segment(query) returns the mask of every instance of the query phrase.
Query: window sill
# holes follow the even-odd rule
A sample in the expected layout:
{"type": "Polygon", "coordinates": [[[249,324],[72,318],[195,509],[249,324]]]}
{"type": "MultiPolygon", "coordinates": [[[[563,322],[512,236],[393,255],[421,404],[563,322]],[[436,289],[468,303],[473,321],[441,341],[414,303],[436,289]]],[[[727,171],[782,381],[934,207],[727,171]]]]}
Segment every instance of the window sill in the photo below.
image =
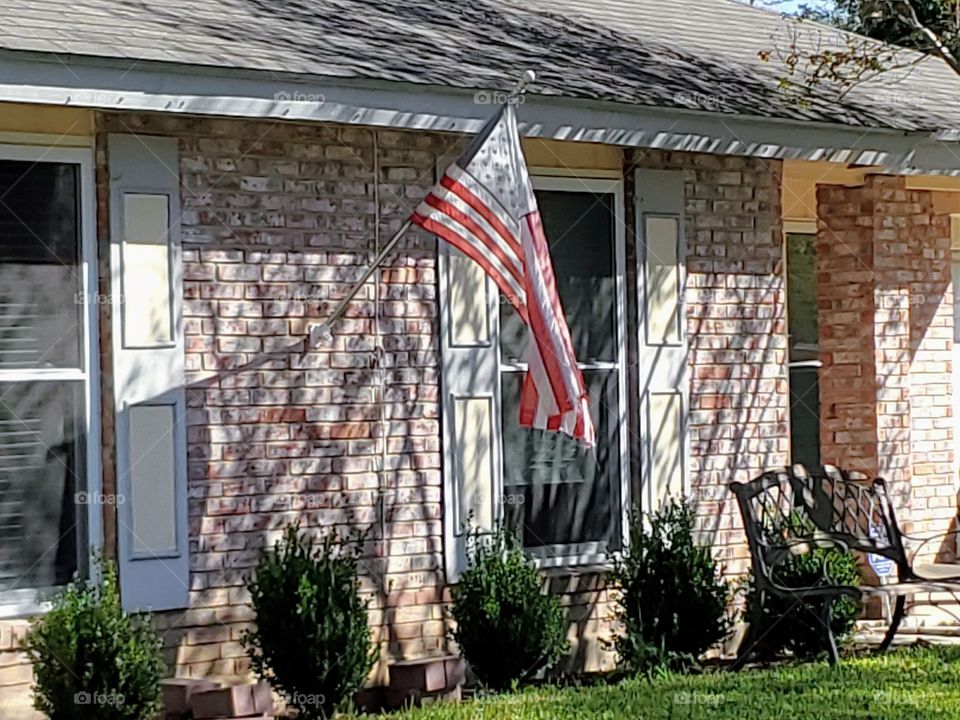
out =
{"type": "Polygon", "coordinates": [[[30,589],[10,591],[0,594],[0,621],[7,620],[26,619],[47,613],[52,607],[52,603],[49,599],[58,589],[30,589]]]}
{"type": "Polygon", "coordinates": [[[526,550],[533,558],[538,570],[549,576],[568,575],[580,576],[584,575],[608,573],[613,569],[615,561],[619,556],[619,552],[608,552],[599,547],[591,547],[587,546],[580,552],[555,553],[532,550],[526,550]]]}
{"type": "Polygon", "coordinates": [[[547,577],[592,575],[606,574],[612,571],[614,566],[612,561],[607,561],[582,563],[571,560],[565,564],[538,565],[538,569],[547,577]]]}

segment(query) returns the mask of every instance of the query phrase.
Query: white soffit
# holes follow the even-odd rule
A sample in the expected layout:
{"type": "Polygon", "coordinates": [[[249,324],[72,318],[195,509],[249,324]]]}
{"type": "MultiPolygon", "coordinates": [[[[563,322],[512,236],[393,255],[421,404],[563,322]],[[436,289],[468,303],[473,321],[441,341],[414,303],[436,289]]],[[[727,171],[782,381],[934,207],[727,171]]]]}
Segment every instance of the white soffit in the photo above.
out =
{"type": "MultiPolygon", "coordinates": [[[[474,92],[408,84],[359,82],[326,77],[281,76],[247,71],[215,71],[205,68],[150,62],[129,62],[17,52],[0,52],[0,102],[22,102],[134,112],[140,111],[298,121],[330,122],[390,128],[475,133],[491,112],[492,105],[477,101],[474,92]]],[[[553,98],[528,95],[519,113],[525,136],[633,147],[874,165],[893,172],[960,175],[960,142],[942,140],[927,133],[787,121],[735,115],[553,98]]]]}

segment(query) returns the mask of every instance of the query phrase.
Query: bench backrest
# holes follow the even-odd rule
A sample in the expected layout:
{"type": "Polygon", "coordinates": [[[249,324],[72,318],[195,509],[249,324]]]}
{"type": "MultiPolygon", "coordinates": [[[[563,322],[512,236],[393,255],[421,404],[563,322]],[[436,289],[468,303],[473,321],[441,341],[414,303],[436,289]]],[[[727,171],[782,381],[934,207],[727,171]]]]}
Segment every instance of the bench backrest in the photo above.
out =
{"type": "Polygon", "coordinates": [[[783,470],[766,472],[749,483],[734,482],[730,485],[737,498],[747,536],[757,581],[763,583],[788,552],[802,552],[819,545],[826,547],[829,540],[838,540],[852,550],[884,556],[892,560],[897,566],[900,579],[906,579],[912,572],[904,549],[903,540],[884,481],[854,478],[840,469],[829,466],[811,471],[797,465],[783,470]]]}

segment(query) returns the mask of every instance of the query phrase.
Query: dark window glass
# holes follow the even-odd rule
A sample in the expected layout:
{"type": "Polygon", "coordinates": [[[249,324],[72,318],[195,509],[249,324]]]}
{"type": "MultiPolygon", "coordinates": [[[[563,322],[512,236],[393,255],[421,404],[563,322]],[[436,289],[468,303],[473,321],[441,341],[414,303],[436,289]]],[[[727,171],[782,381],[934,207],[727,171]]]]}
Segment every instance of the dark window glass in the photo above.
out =
{"type": "Polygon", "coordinates": [[[87,499],[83,494],[85,470],[84,425],[84,382],[37,381],[0,384],[0,591],[51,587],[67,583],[78,569],[78,538],[85,537],[83,508],[87,499]]]}
{"type": "Polygon", "coordinates": [[[78,198],[78,172],[77,165],[41,162],[0,161],[0,369],[66,367],[79,368],[83,333],[78,198]]]}
{"type": "MultiPolygon", "coordinates": [[[[575,353],[579,362],[617,361],[615,249],[614,244],[614,197],[609,194],[598,195],[584,192],[538,191],[536,194],[555,272],[559,293],[570,330],[575,353]]],[[[518,362],[525,347],[526,330],[521,320],[508,304],[502,304],[500,331],[502,356],[505,361],[518,362]]]]}
{"type": "Polygon", "coordinates": [[[82,340],[84,336],[78,166],[64,163],[0,161],[0,592],[50,588],[67,583],[80,568],[79,558],[86,556],[85,470],[86,380],[75,379],[82,368],[82,340]],[[50,377],[59,369],[69,378],[50,377]]]}
{"type": "MultiPolygon", "coordinates": [[[[616,284],[614,196],[584,192],[542,191],[536,192],[562,302],[580,367],[595,366],[583,371],[599,442],[595,451],[584,451],[576,442],[560,434],[521,428],[518,423],[521,372],[508,368],[502,373],[504,473],[504,508],[508,526],[520,531],[526,548],[551,548],[563,555],[563,546],[591,543],[597,551],[614,550],[620,547],[620,422],[616,284]]],[[[527,331],[510,305],[501,304],[501,357],[505,363],[519,363],[527,340],[527,331]]]]}
{"type": "Polygon", "coordinates": [[[820,365],[816,294],[815,234],[789,234],[787,238],[789,362],[791,436],[791,460],[813,467],[820,465],[820,420],[818,374],[820,365]]]}
{"type": "Polygon", "coordinates": [[[619,438],[620,414],[616,371],[588,372],[584,373],[598,439],[596,453],[584,450],[574,441],[558,433],[519,428],[518,420],[521,373],[504,373],[503,385],[504,508],[508,526],[520,529],[525,546],[530,548],[600,541],[609,550],[618,549],[620,544],[620,453],[619,438]]]}

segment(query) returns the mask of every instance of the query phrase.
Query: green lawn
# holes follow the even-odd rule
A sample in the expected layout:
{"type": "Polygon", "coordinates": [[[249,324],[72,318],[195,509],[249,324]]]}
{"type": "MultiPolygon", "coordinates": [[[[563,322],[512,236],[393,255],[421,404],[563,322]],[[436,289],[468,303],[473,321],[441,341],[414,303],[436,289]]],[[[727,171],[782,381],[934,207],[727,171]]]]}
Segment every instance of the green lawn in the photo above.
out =
{"type": "Polygon", "coordinates": [[[649,681],[631,680],[617,684],[577,688],[538,688],[456,704],[437,704],[391,716],[401,720],[477,720],[509,718],[520,720],[582,720],[588,718],[619,720],[703,718],[713,720],[842,720],[864,719],[903,720],[918,718],[953,720],[960,718],[960,648],[900,650],[883,656],[869,656],[846,660],[838,669],[832,669],[823,662],[768,670],[748,670],[738,673],[716,672],[698,676],[672,676],[649,681]]]}

